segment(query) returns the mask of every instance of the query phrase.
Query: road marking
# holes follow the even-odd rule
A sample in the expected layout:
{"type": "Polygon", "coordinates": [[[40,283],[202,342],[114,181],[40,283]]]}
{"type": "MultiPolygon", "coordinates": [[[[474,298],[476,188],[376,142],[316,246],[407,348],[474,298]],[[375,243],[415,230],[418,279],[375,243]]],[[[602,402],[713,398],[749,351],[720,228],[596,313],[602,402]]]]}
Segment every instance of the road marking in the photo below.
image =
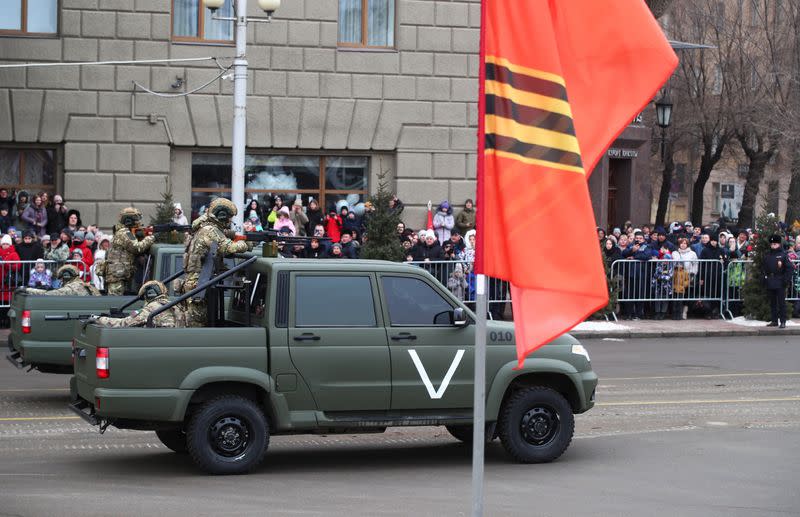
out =
{"type": "Polygon", "coordinates": [[[69,388],[32,388],[30,389],[0,389],[0,393],[23,392],[34,393],[43,391],[47,391],[70,392],[69,388]]]}
{"type": "Polygon", "coordinates": [[[667,376],[637,377],[601,377],[600,381],[615,381],[638,380],[686,379],[699,378],[741,377],[758,377],[762,376],[766,377],[771,376],[800,376],[800,372],[758,372],[754,373],[742,373],[720,374],[707,374],[689,375],[667,376]]]}
{"type": "Polygon", "coordinates": [[[786,397],[784,398],[752,399],[729,399],[707,400],[692,400],[670,401],[637,401],[617,402],[597,403],[596,406],[601,406],[605,407],[614,406],[634,406],[641,405],[645,406],[652,405],[677,405],[700,404],[724,404],[747,403],[770,402],[784,402],[789,401],[796,402],[800,402],[800,397],[786,397]]]}
{"type": "Polygon", "coordinates": [[[81,418],[77,416],[43,416],[41,417],[0,417],[0,422],[21,421],[28,421],[51,420],[75,420],[81,418]]]}

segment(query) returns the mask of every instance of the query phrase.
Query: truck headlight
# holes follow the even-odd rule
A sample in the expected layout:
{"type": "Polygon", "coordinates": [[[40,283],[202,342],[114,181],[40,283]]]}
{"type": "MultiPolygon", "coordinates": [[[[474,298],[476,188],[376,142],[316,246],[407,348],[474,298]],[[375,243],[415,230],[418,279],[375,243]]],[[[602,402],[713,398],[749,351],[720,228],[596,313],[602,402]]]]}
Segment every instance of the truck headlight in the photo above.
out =
{"type": "Polygon", "coordinates": [[[580,355],[585,357],[587,361],[591,362],[589,354],[585,347],[581,344],[573,344],[571,350],[573,354],[575,354],[580,355]]]}

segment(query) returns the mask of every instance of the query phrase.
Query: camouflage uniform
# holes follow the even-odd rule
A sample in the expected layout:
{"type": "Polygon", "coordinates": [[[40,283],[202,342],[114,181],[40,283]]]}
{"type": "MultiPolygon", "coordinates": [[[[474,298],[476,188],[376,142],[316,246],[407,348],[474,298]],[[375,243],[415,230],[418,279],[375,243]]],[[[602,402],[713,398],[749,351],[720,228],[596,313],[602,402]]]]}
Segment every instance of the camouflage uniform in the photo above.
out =
{"type": "MultiPolygon", "coordinates": [[[[170,302],[167,294],[167,290],[163,283],[156,281],[149,281],[144,284],[139,292],[139,296],[145,296],[147,303],[141,310],[135,311],[128,316],[123,318],[100,317],[92,320],[95,323],[102,326],[115,328],[124,327],[141,327],[145,326],[151,313],[170,302]],[[160,294],[148,298],[147,290],[152,286],[156,286],[160,294]]],[[[153,320],[154,327],[179,328],[186,326],[185,313],[178,304],[170,309],[158,314],[153,320]]]]}
{"type": "MultiPolygon", "coordinates": [[[[197,287],[203,264],[213,242],[217,243],[214,272],[222,269],[222,259],[226,256],[238,253],[243,253],[252,249],[252,244],[242,241],[234,241],[228,237],[229,233],[230,220],[237,212],[235,205],[229,200],[222,198],[217,198],[210,204],[206,214],[202,216],[193,225],[194,233],[187,241],[184,259],[185,278],[181,292],[186,293],[197,287]],[[228,218],[223,217],[220,221],[220,211],[227,211],[228,218]]],[[[199,300],[189,299],[187,309],[187,325],[191,327],[200,327],[205,326],[207,319],[207,304],[205,299],[199,300]]]]}
{"type": "Polygon", "coordinates": [[[106,290],[109,295],[123,295],[127,284],[134,273],[134,262],[136,256],[147,252],[154,241],[154,236],[148,236],[139,241],[130,229],[141,221],[141,212],[137,209],[130,207],[123,209],[120,213],[120,226],[115,232],[105,261],[102,265],[100,273],[104,277],[106,290]]]}
{"type": "Polygon", "coordinates": [[[75,266],[69,265],[64,265],[57,272],[57,278],[63,282],[62,287],[52,290],[47,290],[31,288],[24,288],[24,293],[29,294],[51,296],[101,296],[101,293],[93,285],[85,283],[80,277],[79,271],[75,266]]]}

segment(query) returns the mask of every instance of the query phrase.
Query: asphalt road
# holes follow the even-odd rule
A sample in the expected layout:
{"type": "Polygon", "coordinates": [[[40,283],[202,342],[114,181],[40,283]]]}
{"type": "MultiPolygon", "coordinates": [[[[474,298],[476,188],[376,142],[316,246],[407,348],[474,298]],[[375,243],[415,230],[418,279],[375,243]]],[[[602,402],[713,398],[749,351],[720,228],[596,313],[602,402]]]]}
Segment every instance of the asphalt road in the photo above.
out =
{"type": "MultiPolygon", "coordinates": [[[[748,338],[718,338],[600,341],[585,341],[601,380],[596,408],[576,419],[576,437],[566,454],[556,463],[532,466],[512,464],[497,441],[486,448],[486,515],[565,516],[771,516],[800,515],[800,337],[748,338]]],[[[457,443],[443,428],[393,429],[382,435],[274,437],[264,465],[254,475],[216,478],[199,474],[186,457],[175,455],[159,444],[153,433],[110,430],[102,437],[66,410],[68,377],[16,371],[4,361],[0,368],[0,515],[50,516],[71,515],[176,515],[445,516],[470,514],[470,448],[457,443]]]]}

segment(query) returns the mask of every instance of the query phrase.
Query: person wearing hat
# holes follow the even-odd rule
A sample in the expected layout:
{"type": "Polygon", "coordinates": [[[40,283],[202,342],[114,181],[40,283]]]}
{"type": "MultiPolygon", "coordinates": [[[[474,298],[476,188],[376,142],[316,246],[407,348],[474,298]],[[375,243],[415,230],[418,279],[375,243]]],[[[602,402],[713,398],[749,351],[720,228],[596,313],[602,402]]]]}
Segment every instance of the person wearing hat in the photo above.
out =
{"type": "Polygon", "coordinates": [[[82,255],[81,260],[86,264],[87,272],[89,267],[91,267],[94,262],[92,250],[87,245],[85,238],[86,233],[80,230],[73,233],[72,245],[70,249],[71,256],[77,248],[80,250],[82,255]]]}
{"type": "Polygon", "coordinates": [[[43,259],[37,259],[34,267],[31,272],[28,284],[29,287],[47,288],[51,287],[52,283],[51,271],[47,270],[43,259]]]}
{"type": "MultiPolygon", "coordinates": [[[[137,327],[143,327],[147,324],[150,314],[164,306],[170,302],[167,288],[161,281],[153,280],[144,283],[137,294],[146,302],[141,310],[135,311],[125,318],[118,318],[103,316],[91,316],[88,321],[101,326],[114,328],[137,327]]],[[[182,328],[186,326],[186,314],[181,302],[155,316],[153,320],[153,326],[159,328],[182,328]]]]}
{"type": "Polygon", "coordinates": [[[294,224],[290,218],[290,209],[286,206],[282,206],[278,211],[278,217],[273,226],[273,230],[279,231],[283,228],[289,228],[292,235],[296,235],[296,229],[294,224]]]}
{"type": "Polygon", "coordinates": [[[764,277],[764,285],[767,289],[771,311],[771,322],[766,326],[786,328],[786,304],[785,300],[786,288],[793,277],[794,267],[787,253],[782,246],[782,239],[780,235],[775,234],[769,237],[770,248],[764,256],[761,264],[764,277]]]}
{"type": "Polygon", "coordinates": [[[44,250],[44,258],[49,261],[62,262],[66,261],[69,256],[69,247],[61,239],[59,234],[54,234],[49,237],[49,241],[44,250]]]}
{"type": "Polygon", "coordinates": [[[34,232],[31,230],[25,230],[23,233],[22,243],[16,246],[17,251],[22,261],[31,261],[31,262],[44,257],[44,251],[42,247],[35,239],[34,232]]]}
{"type": "Polygon", "coordinates": [[[303,210],[303,206],[301,198],[297,197],[294,202],[289,217],[295,229],[295,235],[303,236],[307,236],[306,225],[308,224],[309,220],[303,210]]]}
{"type": "Polygon", "coordinates": [[[468,199],[465,201],[464,208],[456,215],[455,225],[461,235],[465,235],[469,231],[475,229],[476,216],[476,212],[474,207],[474,203],[472,199],[468,199]]]}
{"type": "Polygon", "coordinates": [[[433,227],[439,242],[442,243],[450,239],[451,230],[455,227],[455,220],[452,214],[452,209],[448,201],[443,201],[439,206],[436,213],[433,218],[433,227]]]}
{"type": "Polygon", "coordinates": [[[84,282],[81,278],[78,268],[71,264],[68,264],[61,267],[57,272],[56,277],[61,283],[61,287],[53,290],[46,290],[31,288],[18,288],[17,292],[22,292],[27,294],[51,296],[101,296],[101,293],[93,286],[84,282]]]}
{"type": "MultiPolygon", "coordinates": [[[[718,235],[714,232],[709,231],[704,234],[708,241],[704,246],[699,257],[702,262],[700,264],[700,279],[699,283],[701,290],[701,297],[705,299],[715,297],[722,286],[722,274],[725,267],[725,259],[724,250],[718,246],[718,235]]],[[[703,300],[702,305],[706,319],[719,319],[719,302],[711,302],[703,300]]]]}
{"type": "Polygon", "coordinates": [[[331,246],[328,258],[339,259],[346,258],[342,251],[342,245],[338,242],[334,242],[331,246]]]}
{"type": "Polygon", "coordinates": [[[174,209],[172,221],[175,225],[188,226],[189,222],[183,211],[181,203],[174,203],[174,209]]]}

